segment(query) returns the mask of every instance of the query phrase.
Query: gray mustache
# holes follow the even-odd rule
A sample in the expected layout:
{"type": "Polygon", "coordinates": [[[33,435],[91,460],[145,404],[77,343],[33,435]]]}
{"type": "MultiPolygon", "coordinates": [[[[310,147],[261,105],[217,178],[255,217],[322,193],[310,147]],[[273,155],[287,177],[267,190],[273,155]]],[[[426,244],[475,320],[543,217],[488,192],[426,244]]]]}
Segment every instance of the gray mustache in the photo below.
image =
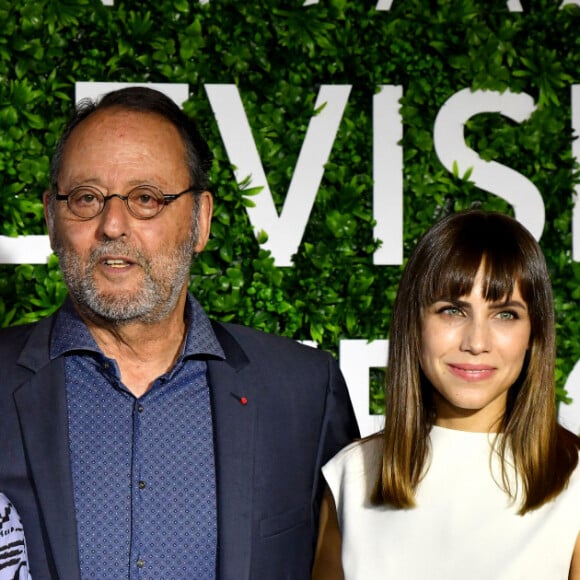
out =
{"type": "Polygon", "coordinates": [[[106,256],[111,254],[125,257],[139,264],[144,261],[146,261],[142,252],[136,248],[130,246],[125,243],[118,240],[115,240],[110,242],[104,242],[97,248],[91,251],[90,256],[90,264],[92,265],[97,263],[106,256]]]}

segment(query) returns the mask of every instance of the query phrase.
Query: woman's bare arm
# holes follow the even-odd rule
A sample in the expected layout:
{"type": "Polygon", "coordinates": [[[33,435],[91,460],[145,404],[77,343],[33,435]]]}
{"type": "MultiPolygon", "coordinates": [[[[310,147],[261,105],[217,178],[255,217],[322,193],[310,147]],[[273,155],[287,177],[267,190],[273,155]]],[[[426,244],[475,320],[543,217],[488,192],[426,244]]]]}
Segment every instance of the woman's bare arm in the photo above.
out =
{"type": "Polygon", "coordinates": [[[342,546],[341,534],[334,499],[328,486],[325,490],[321,507],[318,538],[312,576],[312,580],[344,580],[341,559],[341,544],[342,546]]]}
{"type": "Polygon", "coordinates": [[[569,580],[580,580],[580,532],[576,541],[571,564],[569,575],[569,580]]]}

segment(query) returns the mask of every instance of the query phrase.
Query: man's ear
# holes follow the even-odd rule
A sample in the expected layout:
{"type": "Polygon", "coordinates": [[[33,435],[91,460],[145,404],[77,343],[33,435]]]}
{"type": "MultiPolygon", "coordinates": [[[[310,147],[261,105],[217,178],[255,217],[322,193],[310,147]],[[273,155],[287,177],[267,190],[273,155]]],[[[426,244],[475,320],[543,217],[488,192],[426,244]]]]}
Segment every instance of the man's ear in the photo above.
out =
{"type": "Polygon", "coordinates": [[[213,213],[213,199],[212,194],[208,191],[204,191],[194,198],[196,203],[198,204],[197,219],[198,223],[198,240],[195,249],[197,253],[203,251],[208,241],[211,228],[211,221],[213,213]]]}
{"type": "Polygon", "coordinates": [[[53,239],[54,219],[54,200],[51,199],[50,191],[45,191],[43,195],[43,200],[44,216],[47,227],[51,247],[54,251],[53,239]]]}

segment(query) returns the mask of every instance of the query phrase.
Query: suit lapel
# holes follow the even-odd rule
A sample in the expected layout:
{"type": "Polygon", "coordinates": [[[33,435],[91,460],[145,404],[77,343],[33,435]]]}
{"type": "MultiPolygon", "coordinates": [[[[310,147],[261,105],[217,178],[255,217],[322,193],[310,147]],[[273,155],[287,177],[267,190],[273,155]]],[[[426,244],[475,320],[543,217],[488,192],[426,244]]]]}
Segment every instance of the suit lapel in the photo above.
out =
{"type": "Polygon", "coordinates": [[[72,481],[70,470],[66,400],[64,381],[64,364],[62,359],[42,367],[48,360],[47,350],[31,343],[41,334],[37,332],[27,346],[19,362],[35,371],[34,375],[16,391],[14,397],[22,428],[24,444],[52,554],[59,577],[74,580],[79,578],[79,567],[72,481]]]}
{"type": "Polygon", "coordinates": [[[215,324],[214,329],[226,356],[226,361],[208,361],[208,374],[212,397],[216,464],[218,519],[218,578],[233,578],[244,580],[250,578],[250,566],[252,534],[255,425],[258,401],[253,386],[255,382],[248,368],[249,361],[238,343],[221,325],[215,324]]]}
{"type": "MultiPolygon", "coordinates": [[[[211,391],[215,447],[218,514],[218,578],[249,579],[252,543],[255,424],[257,415],[256,376],[250,371],[248,358],[239,344],[223,326],[214,323],[214,329],[226,356],[225,361],[209,360],[208,365],[208,376],[211,391]],[[242,396],[247,398],[246,404],[241,400],[242,396]]],[[[78,547],[68,440],[66,397],[64,382],[64,363],[62,359],[49,364],[47,348],[34,343],[41,333],[37,332],[32,338],[19,363],[35,372],[31,379],[15,392],[16,405],[22,427],[24,443],[58,576],[70,580],[78,580],[79,574],[78,547]]]]}

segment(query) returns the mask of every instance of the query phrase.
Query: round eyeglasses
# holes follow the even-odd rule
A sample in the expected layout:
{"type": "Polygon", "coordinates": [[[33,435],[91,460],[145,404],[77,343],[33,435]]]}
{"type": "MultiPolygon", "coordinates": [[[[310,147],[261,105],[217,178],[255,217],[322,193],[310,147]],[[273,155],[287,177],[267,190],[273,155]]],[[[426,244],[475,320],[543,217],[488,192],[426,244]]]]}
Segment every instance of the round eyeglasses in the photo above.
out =
{"type": "Polygon", "coordinates": [[[73,188],[67,195],[56,194],[55,199],[59,201],[66,201],[69,210],[76,216],[84,220],[89,220],[99,215],[104,209],[106,203],[115,196],[124,201],[131,215],[138,219],[146,220],[157,216],[166,205],[183,195],[191,192],[195,193],[199,191],[190,186],[185,190],[176,194],[164,194],[158,187],[151,185],[140,185],[129,191],[126,195],[116,194],[104,195],[102,191],[92,186],[83,185],[73,188]]]}

